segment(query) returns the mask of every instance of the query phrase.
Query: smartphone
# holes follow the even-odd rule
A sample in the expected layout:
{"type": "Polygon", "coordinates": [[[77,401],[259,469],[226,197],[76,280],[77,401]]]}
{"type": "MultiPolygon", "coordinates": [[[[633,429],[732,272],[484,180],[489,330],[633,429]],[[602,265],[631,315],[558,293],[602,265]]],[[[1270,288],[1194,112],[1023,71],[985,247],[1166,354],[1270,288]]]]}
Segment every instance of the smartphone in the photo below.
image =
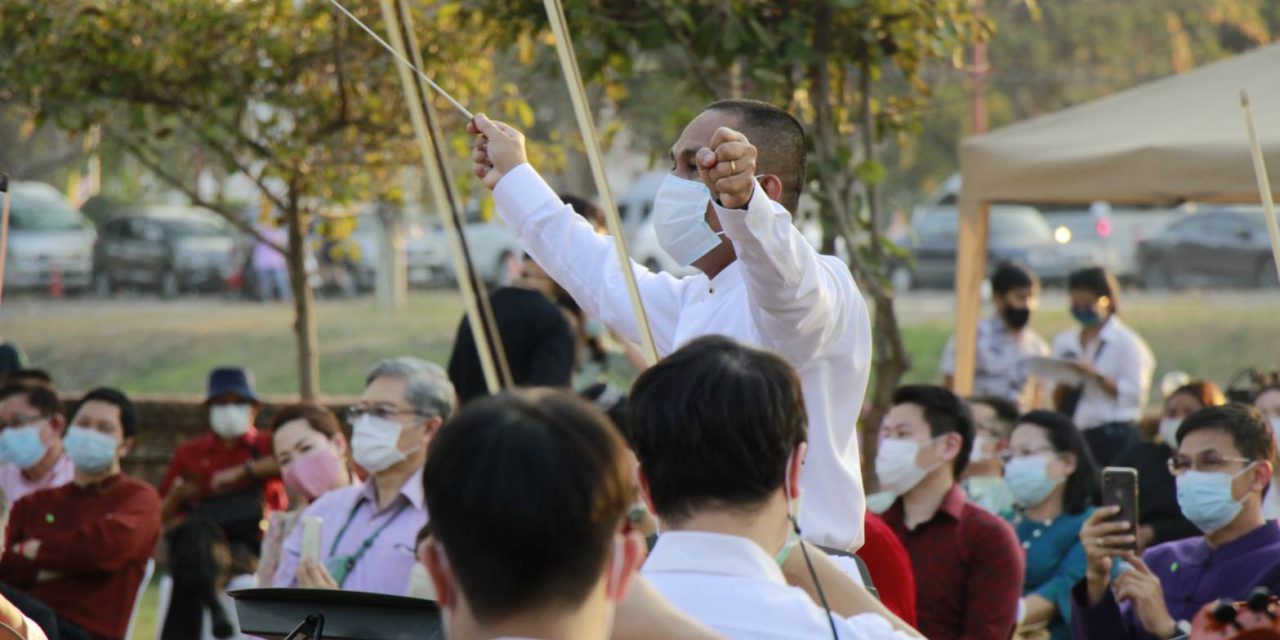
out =
{"type": "Polygon", "coordinates": [[[319,563],[320,560],[320,538],[322,523],[322,518],[313,516],[302,517],[302,522],[301,559],[310,559],[319,563]]]}
{"type": "Polygon", "coordinates": [[[1120,506],[1120,511],[1107,519],[1113,522],[1127,521],[1131,526],[1125,533],[1135,536],[1135,542],[1117,548],[1137,551],[1136,538],[1138,526],[1138,473],[1136,469],[1127,467],[1105,467],[1102,473],[1103,506],[1120,506]]]}

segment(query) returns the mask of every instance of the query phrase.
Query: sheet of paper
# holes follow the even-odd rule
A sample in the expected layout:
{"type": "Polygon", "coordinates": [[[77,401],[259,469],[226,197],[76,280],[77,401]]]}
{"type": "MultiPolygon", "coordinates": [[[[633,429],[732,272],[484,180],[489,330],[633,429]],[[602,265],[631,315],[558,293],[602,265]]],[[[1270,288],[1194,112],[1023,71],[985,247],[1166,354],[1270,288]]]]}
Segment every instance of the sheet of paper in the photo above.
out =
{"type": "Polygon", "coordinates": [[[1054,358],[1034,356],[1029,359],[1031,375],[1060,384],[1071,386],[1080,385],[1084,380],[1072,361],[1054,358]]]}
{"type": "Polygon", "coordinates": [[[320,557],[320,536],[322,523],[322,519],[318,517],[310,516],[303,518],[301,523],[302,531],[301,559],[310,559],[319,563],[320,557]]]}

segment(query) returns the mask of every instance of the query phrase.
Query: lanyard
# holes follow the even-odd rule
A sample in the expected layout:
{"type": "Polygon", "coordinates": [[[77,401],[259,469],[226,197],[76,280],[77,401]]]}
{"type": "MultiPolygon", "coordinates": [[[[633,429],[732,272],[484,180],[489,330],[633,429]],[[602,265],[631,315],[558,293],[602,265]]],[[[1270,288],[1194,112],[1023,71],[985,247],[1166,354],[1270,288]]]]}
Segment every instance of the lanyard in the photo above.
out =
{"type": "MultiPolygon", "coordinates": [[[[394,513],[368,537],[364,540],[354,553],[349,556],[346,565],[347,571],[339,581],[339,585],[345,582],[345,578],[385,529],[391,525],[410,504],[407,498],[394,513]]],[[[361,501],[357,500],[331,546],[329,557],[332,559],[349,526],[353,520],[361,505],[361,501]]],[[[373,506],[376,508],[376,501],[373,506]]]]}

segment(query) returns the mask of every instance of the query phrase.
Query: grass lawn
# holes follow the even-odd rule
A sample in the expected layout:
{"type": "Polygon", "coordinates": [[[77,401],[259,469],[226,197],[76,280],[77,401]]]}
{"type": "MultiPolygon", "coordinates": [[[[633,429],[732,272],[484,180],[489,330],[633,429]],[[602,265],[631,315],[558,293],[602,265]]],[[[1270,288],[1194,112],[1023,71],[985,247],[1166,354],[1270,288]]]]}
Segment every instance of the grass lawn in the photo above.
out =
{"type": "MultiPolygon", "coordinates": [[[[209,298],[167,302],[146,298],[106,301],[92,299],[52,301],[28,297],[6,298],[0,322],[3,337],[24,347],[34,365],[50,370],[65,390],[86,389],[99,384],[113,384],[135,394],[200,394],[207,371],[217,365],[242,364],[253,368],[261,392],[288,396],[296,391],[291,307],[281,303],[265,305],[209,298]]],[[[1243,366],[1280,366],[1280,294],[1271,291],[1210,293],[1132,294],[1123,298],[1124,319],[1147,339],[1159,361],[1157,376],[1174,369],[1224,382],[1243,366]]],[[[322,392],[329,394],[359,394],[365,369],[382,357],[409,354],[444,363],[462,310],[458,292],[450,290],[412,291],[407,309],[391,312],[377,310],[370,298],[318,303],[322,392]]],[[[948,293],[914,293],[899,299],[899,314],[914,363],[907,380],[915,382],[936,380],[938,359],[952,328],[954,306],[948,293]]],[[[1064,295],[1050,291],[1032,325],[1047,340],[1070,325],[1064,295]]]]}

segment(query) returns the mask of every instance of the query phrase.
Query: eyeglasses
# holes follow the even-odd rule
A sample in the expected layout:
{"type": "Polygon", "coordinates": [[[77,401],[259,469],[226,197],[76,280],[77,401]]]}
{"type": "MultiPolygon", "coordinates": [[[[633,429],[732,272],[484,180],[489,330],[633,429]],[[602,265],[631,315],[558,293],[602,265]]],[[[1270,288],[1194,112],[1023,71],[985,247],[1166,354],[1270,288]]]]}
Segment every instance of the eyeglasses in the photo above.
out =
{"type": "Polygon", "coordinates": [[[1240,457],[1229,457],[1223,456],[1214,451],[1206,451],[1193,458],[1180,454],[1175,454],[1168,460],[1167,464],[1169,471],[1172,475],[1177,476],[1192,469],[1203,472],[1214,472],[1221,471],[1230,463],[1252,463],[1252,459],[1240,457]]]}
{"type": "Polygon", "coordinates": [[[23,427],[39,423],[48,419],[48,416],[33,415],[22,415],[14,416],[7,421],[0,421],[0,429],[19,427],[23,427]]]}
{"type": "Polygon", "coordinates": [[[373,407],[359,406],[350,406],[346,411],[346,416],[349,422],[354,422],[364,416],[369,415],[381,419],[393,419],[400,416],[408,415],[425,417],[422,413],[411,409],[403,409],[387,406],[377,406],[373,407]]]}
{"type": "Polygon", "coordinates": [[[1007,464],[1016,458],[1030,457],[1048,453],[1055,454],[1059,453],[1051,447],[1023,450],[1007,450],[1000,453],[999,457],[1002,463],[1007,464]]]}

